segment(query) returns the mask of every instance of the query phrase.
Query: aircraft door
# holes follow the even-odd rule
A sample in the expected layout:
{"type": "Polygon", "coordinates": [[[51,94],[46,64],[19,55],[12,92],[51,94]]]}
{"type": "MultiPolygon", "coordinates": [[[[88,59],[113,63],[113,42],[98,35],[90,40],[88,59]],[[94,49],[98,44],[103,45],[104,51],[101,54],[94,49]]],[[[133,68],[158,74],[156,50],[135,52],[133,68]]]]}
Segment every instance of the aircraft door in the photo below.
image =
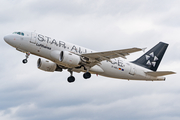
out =
{"type": "Polygon", "coordinates": [[[35,45],[36,42],[37,34],[33,32],[31,34],[31,38],[30,42],[34,43],[35,45]]]}
{"type": "Polygon", "coordinates": [[[130,64],[130,70],[129,74],[132,75],[136,74],[135,73],[135,69],[134,65],[130,64]]]}

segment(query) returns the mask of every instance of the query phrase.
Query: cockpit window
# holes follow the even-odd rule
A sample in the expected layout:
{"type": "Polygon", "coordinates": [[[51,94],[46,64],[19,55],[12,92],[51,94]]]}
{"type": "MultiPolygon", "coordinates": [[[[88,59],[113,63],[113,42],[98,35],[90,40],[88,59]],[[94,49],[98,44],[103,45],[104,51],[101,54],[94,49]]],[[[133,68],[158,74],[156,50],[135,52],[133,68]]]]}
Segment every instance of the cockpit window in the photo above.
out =
{"type": "Polygon", "coordinates": [[[22,32],[13,32],[13,34],[16,34],[24,36],[24,33],[22,32]]]}

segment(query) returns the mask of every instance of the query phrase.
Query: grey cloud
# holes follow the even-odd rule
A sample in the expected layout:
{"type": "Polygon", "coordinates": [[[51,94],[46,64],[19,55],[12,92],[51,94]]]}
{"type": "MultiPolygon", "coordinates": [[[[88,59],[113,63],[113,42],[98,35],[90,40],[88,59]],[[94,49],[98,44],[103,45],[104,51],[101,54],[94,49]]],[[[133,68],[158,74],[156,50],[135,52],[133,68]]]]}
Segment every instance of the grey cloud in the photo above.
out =
{"type": "Polygon", "coordinates": [[[162,23],[169,26],[174,27],[180,27],[180,21],[179,23],[180,19],[180,16],[179,18],[180,14],[179,12],[175,12],[177,13],[170,13],[170,15],[165,17],[163,21],[162,19],[162,23]]]}
{"type": "MultiPolygon", "coordinates": [[[[42,14],[47,14],[51,13],[52,14],[57,13],[62,14],[73,15],[96,14],[100,16],[103,15],[109,15],[128,14],[137,12],[141,12],[142,13],[141,9],[145,10],[143,14],[149,13],[162,12],[167,11],[167,9],[169,6],[170,1],[162,1],[164,2],[158,1],[154,1],[156,0],[150,1],[127,1],[119,0],[111,1],[107,0],[103,1],[99,0],[93,1],[92,0],[82,1],[75,0],[69,1],[60,1],[54,0],[50,2],[46,0],[47,1],[38,0],[40,1],[34,1],[30,3],[30,5],[29,9],[36,11],[42,14]]],[[[171,2],[172,4],[175,2],[171,2]]]]}

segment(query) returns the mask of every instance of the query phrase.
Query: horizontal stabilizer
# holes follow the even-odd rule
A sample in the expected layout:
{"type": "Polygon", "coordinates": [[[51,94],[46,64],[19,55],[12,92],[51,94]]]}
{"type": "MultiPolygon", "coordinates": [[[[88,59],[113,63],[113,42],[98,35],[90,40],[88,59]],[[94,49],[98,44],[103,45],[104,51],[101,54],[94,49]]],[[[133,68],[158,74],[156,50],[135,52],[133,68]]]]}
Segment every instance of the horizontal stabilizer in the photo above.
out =
{"type": "Polygon", "coordinates": [[[145,72],[146,74],[152,76],[156,77],[161,76],[173,74],[177,74],[175,72],[169,71],[159,71],[155,72],[145,72]]]}

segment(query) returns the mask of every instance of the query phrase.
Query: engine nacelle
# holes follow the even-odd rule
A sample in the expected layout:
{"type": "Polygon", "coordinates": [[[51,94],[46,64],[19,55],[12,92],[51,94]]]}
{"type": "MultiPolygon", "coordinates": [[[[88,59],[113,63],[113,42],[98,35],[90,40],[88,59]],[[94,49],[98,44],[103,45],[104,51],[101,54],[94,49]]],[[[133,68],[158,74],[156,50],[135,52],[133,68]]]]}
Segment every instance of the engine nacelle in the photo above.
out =
{"type": "Polygon", "coordinates": [[[56,63],[43,59],[39,58],[37,62],[37,67],[42,70],[44,71],[53,72],[55,71],[57,67],[56,63]]]}
{"type": "Polygon", "coordinates": [[[67,51],[61,51],[59,60],[64,63],[69,65],[70,66],[75,67],[79,66],[79,65],[81,61],[81,60],[80,56],[77,55],[69,52],[67,51]]]}

